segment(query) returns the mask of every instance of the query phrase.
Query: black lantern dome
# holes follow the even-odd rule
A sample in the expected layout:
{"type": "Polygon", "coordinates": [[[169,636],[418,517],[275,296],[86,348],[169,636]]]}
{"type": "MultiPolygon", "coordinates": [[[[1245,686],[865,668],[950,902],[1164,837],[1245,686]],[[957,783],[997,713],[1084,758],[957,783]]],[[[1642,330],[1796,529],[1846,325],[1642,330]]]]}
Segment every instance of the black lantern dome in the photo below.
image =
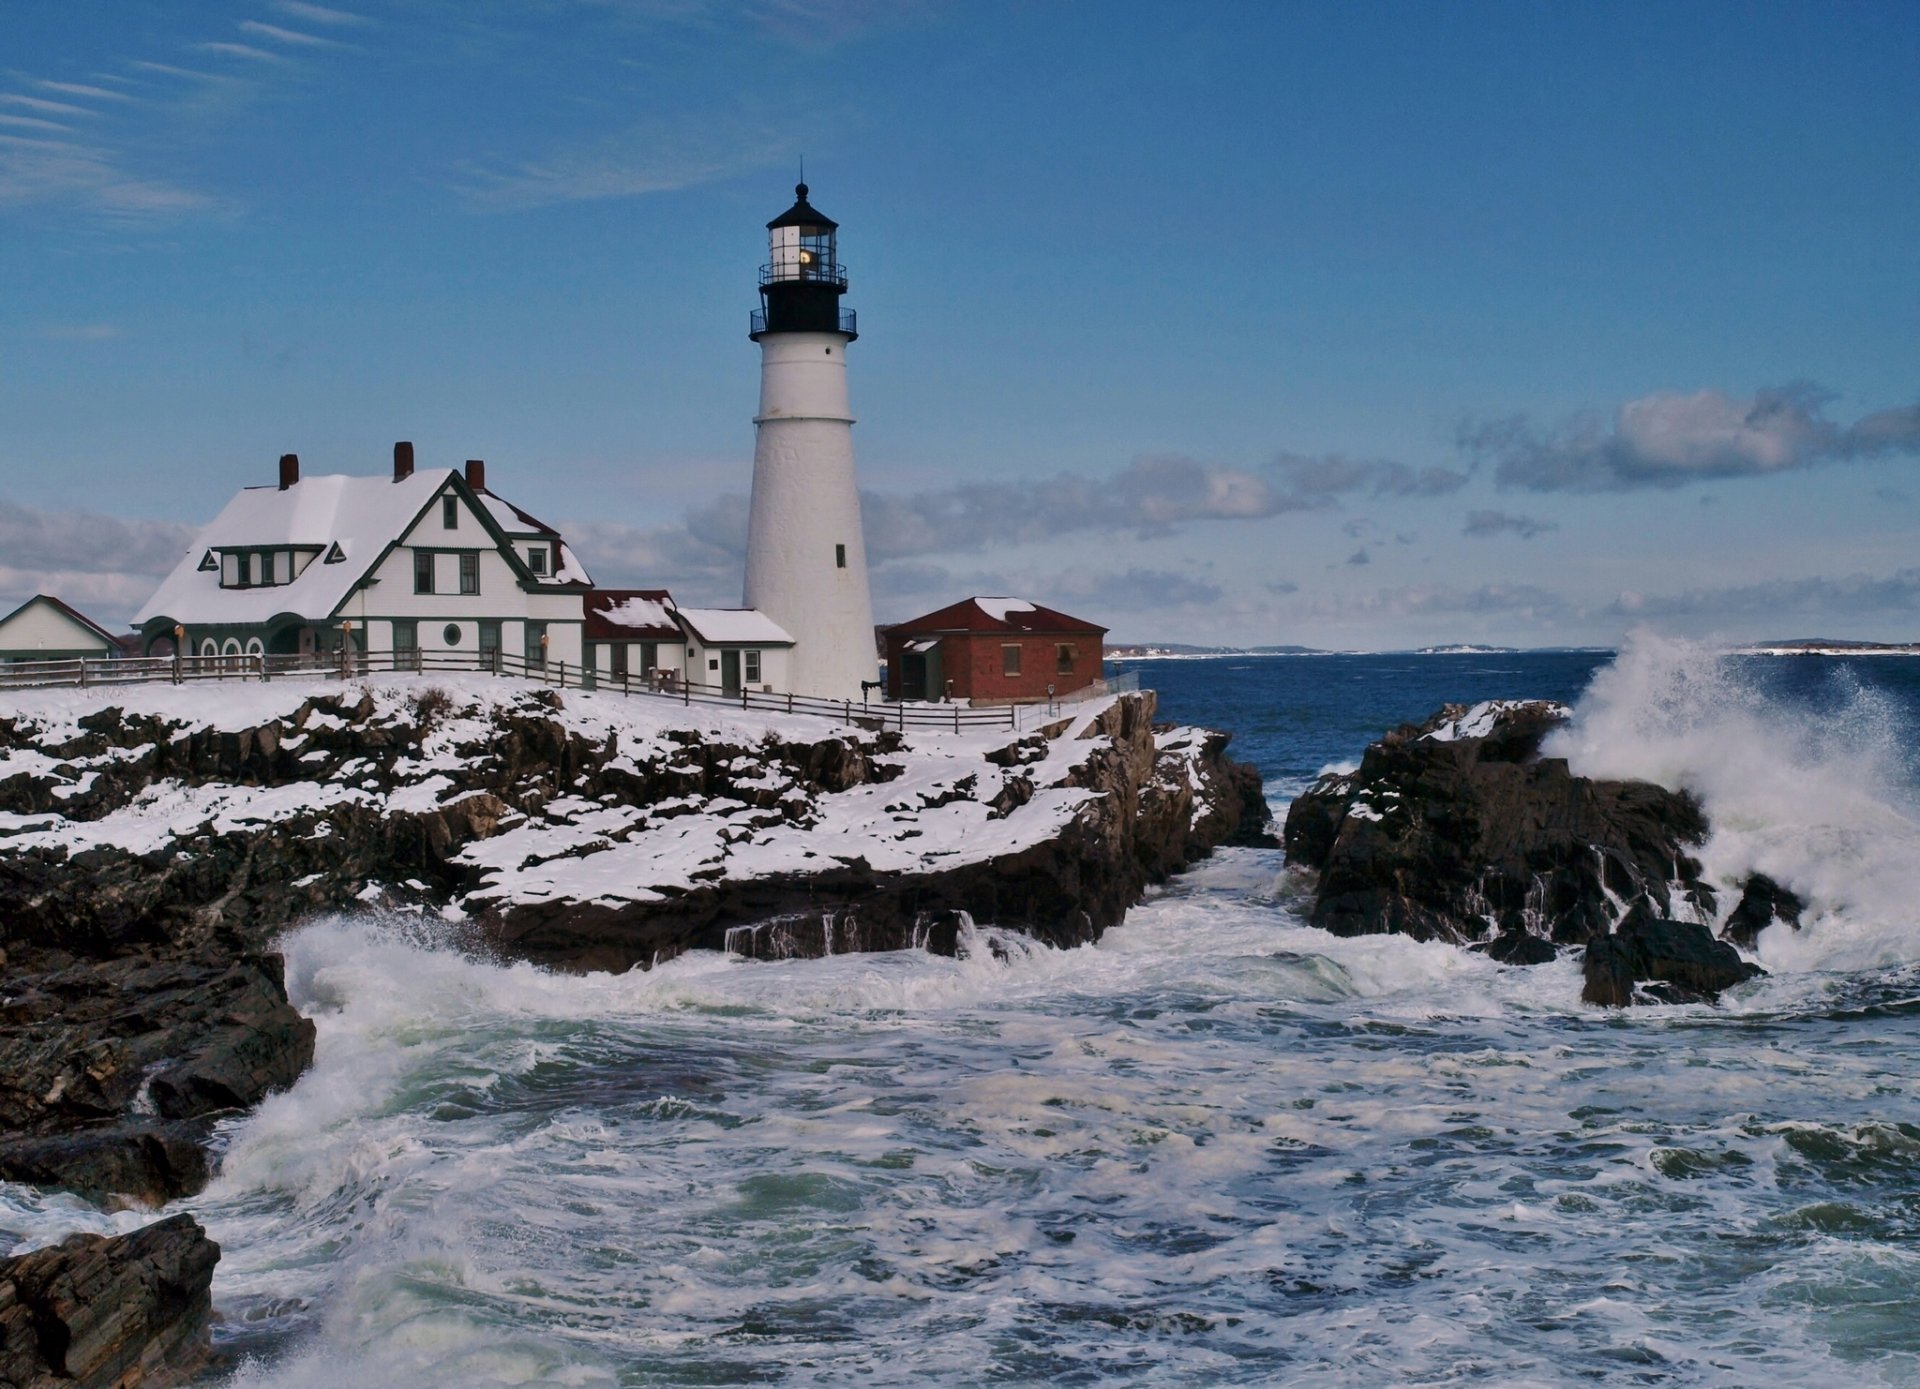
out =
{"type": "Polygon", "coordinates": [[[857,337],[854,311],[841,309],[839,300],[847,288],[846,274],[837,257],[837,224],[809,204],[807,184],[797,184],[795,205],[768,223],[769,262],[760,269],[761,308],[752,315],[750,335],[756,342],[766,334],[784,332],[832,332],[844,334],[849,341],[857,337]]]}

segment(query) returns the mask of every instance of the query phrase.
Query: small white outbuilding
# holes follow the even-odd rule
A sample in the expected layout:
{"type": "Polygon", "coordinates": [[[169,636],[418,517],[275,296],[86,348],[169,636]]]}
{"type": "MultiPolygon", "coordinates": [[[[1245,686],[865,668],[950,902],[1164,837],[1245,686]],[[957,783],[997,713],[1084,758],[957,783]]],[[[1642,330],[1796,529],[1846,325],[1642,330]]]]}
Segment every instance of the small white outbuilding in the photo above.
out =
{"type": "Polygon", "coordinates": [[[121,652],[118,639],[105,628],[56,597],[39,593],[0,619],[0,663],[117,657],[121,652]]]}

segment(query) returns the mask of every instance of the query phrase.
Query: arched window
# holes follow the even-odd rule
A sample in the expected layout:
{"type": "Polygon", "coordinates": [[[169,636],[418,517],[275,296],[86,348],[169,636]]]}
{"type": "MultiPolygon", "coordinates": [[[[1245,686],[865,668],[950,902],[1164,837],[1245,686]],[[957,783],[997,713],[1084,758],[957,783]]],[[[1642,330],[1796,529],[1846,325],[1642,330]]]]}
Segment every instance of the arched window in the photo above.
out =
{"type": "Polygon", "coordinates": [[[200,655],[204,658],[214,657],[218,655],[219,649],[216,640],[212,638],[205,638],[202,643],[200,655]]]}
{"type": "Polygon", "coordinates": [[[260,638],[256,637],[248,640],[245,647],[245,653],[249,656],[264,656],[264,644],[260,638]]]}

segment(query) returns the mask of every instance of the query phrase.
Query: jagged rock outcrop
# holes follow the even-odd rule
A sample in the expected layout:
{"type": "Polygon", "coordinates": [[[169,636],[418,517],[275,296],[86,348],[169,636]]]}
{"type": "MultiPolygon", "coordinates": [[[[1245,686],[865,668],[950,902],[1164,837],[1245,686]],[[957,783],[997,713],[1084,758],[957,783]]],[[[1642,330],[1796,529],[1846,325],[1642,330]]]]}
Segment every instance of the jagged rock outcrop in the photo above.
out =
{"type": "Polygon", "coordinates": [[[268,1093],[291,1085],[312,1059],[315,1027],[287,1001],[279,955],[253,953],[230,941],[211,958],[172,947],[102,959],[16,945],[8,962],[6,999],[0,1003],[0,1178],[68,1187],[88,1196],[154,1205],[201,1189],[209,1174],[200,1142],[212,1116],[255,1104],[268,1093]]]}
{"type": "MultiPolygon", "coordinates": [[[[952,954],[964,916],[1013,929],[1060,948],[1089,943],[1119,921],[1145,890],[1225,843],[1272,843],[1258,771],[1224,756],[1230,735],[1207,730],[1154,728],[1151,693],[1120,698],[1079,736],[1096,744],[1059,783],[1092,793],[1074,816],[1053,835],[1003,854],[961,862],[950,868],[878,868],[859,855],[804,874],[720,877],[658,900],[606,904],[574,901],[516,904],[489,916],[486,938],[510,955],[570,969],[628,969],[697,948],[724,949],[753,958],[788,958],[917,947],[952,954]]],[[[1040,760],[1047,740],[1037,735],[988,754],[992,763],[1016,771],[1040,760]]],[[[1028,803],[1037,787],[1016,774],[989,804],[1001,817],[1028,803]]],[[[955,800],[980,796],[977,785],[955,800]]]]}
{"type": "Polygon", "coordinates": [[[58,1245],[0,1261],[0,1385],[29,1389],[158,1389],[187,1382],[207,1363],[211,1276],[220,1251],[191,1216],[179,1215],[122,1236],[73,1235],[58,1245]]]}
{"type": "MultiPolygon", "coordinates": [[[[1700,805],[1691,795],[1645,782],[1595,780],[1573,775],[1564,759],[1541,757],[1542,740],[1569,716],[1565,707],[1538,700],[1446,707],[1422,723],[1396,729],[1368,748],[1356,772],[1323,776],[1289,810],[1284,835],[1289,862],[1317,874],[1310,921],[1340,935],[1394,932],[1470,945],[1510,964],[1542,963],[1566,947],[1588,947],[1590,1002],[1630,1002],[1635,980],[1666,985],[1668,996],[1709,996],[1749,975],[1733,948],[1716,943],[1702,922],[1714,919],[1716,895],[1692,853],[1709,831],[1700,805]]],[[[1762,894],[1748,913],[1771,920],[1779,897],[1762,894]]]]}
{"type": "Polygon", "coordinates": [[[1614,933],[1594,939],[1587,946],[1583,963],[1583,1002],[1622,1008],[1635,1001],[1636,988],[1653,1001],[1675,1003],[1711,1001],[1727,988],[1763,974],[1760,967],[1742,959],[1735,947],[1715,938],[1705,925],[1655,917],[1643,903],[1635,905],[1614,933]]]}

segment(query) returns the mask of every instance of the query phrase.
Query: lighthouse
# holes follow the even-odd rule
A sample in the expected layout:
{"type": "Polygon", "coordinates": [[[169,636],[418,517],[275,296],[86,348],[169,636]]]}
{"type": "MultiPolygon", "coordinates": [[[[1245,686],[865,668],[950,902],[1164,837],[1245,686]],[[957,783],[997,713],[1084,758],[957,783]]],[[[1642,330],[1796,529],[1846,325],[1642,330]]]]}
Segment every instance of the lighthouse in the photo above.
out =
{"type": "Polygon", "coordinates": [[[837,253],[837,224],[809,205],[807,184],[800,183],[795,205],[768,223],[769,261],[760,269],[760,308],[752,314],[750,337],[761,349],[761,380],[744,586],[744,604],[771,617],[794,638],[790,670],[791,689],[801,694],[858,700],[878,669],[858,493],[855,480],[846,367],[846,349],[857,337],[854,312],[840,305],[848,283],[837,253]]]}

